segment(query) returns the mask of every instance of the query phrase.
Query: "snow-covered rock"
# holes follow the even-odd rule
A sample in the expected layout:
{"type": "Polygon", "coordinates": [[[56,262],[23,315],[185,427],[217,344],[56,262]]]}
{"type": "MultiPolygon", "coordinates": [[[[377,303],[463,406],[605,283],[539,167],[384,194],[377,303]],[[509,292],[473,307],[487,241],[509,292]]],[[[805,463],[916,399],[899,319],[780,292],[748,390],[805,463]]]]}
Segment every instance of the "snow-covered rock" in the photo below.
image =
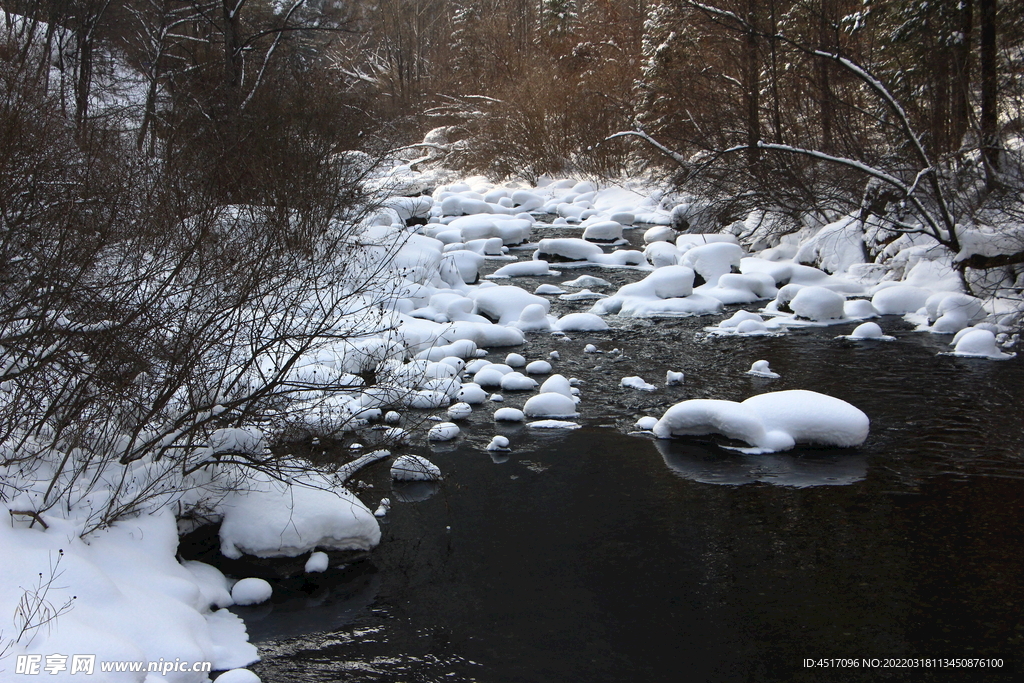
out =
{"type": "Polygon", "coordinates": [[[620,382],[621,387],[630,388],[637,390],[650,392],[657,390],[656,386],[648,383],[638,376],[631,376],[627,377],[623,377],[620,382]]]}
{"type": "Polygon", "coordinates": [[[778,373],[771,371],[768,361],[762,360],[754,362],[746,374],[759,377],[774,379],[781,377],[778,373]]]}
{"type": "Polygon", "coordinates": [[[397,481],[436,481],[442,477],[438,467],[425,458],[414,455],[403,455],[396,459],[390,470],[391,478],[397,481]]]}
{"type": "Polygon", "coordinates": [[[553,328],[564,332],[573,331],[603,331],[609,329],[608,324],[597,315],[590,313],[570,313],[559,318],[553,326],[553,328]]]}
{"type": "Polygon", "coordinates": [[[823,321],[840,319],[844,318],[844,311],[845,297],[827,288],[816,286],[808,286],[799,290],[791,301],[790,306],[796,315],[814,321],[823,321]]]}
{"type": "Polygon", "coordinates": [[[218,510],[223,516],[220,531],[221,553],[235,560],[245,554],[261,557],[296,557],[317,548],[328,550],[369,550],[380,542],[380,529],[373,515],[354,494],[319,475],[310,475],[306,481],[289,483],[279,481],[261,473],[251,474],[246,489],[230,493],[219,503],[218,510]]]}
{"type": "Polygon", "coordinates": [[[258,604],[264,602],[270,598],[273,592],[271,585],[266,580],[259,578],[247,578],[239,580],[235,583],[231,590],[231,596],[236,605],[249,605],[258,604]]]}
{"type": "Polygon", "coordinates": [[[504,407],[495,411],[494,416],[494,421],[500,421],[521,422],[525,420],[524,412],[518,409],[509,407],[504,407]]]}
{"type": "Polygon", "coordinates": [[[576,403],[572,398],[556,392],[547,392],[531,397],[524,406],[523,412],[527,417],[558,418],[572,418],[577,417],[576,403]]]}
{"type": "Polygon", "coordinates": [[[930,291],[908,285],[896,285],[877,290],[871,300],[872,305],[877,312],[882,315],[888,315],[892,314],[901,315],[915,312],[925,305],[930,295],[930,291]]]}
{"type": "Polygon", "coordinates": [[[814,392],[802,390],[791,390],[757,395],[740,403],[711,399],[696,399],[682,402],[669,408],[652,430],[660,438],[687,435],[719,434],[748,443],[758,452],[773,452],[790,449],[798,443],[845,447],[857,446],[863,443],[868,436],[869,420],[865,414],[845,401],[814,392]]]}
{"type": "Polygon", "coordinates": [[[427,437],[429,441],[449,441],[457,437],[461,430],[457,425],[451,422],[443,422],[431,427],[428,431],[427,437]]]}
{"type": "Polygon", "coordinates": [[[980,358],[995,360],[1005,360],[1015,357],[1016,353],[1005,353],[1000,350],[997,343],[995,334],[988,329],[971,329],[957,339],[952,355],[965,357],[980,358]]]}

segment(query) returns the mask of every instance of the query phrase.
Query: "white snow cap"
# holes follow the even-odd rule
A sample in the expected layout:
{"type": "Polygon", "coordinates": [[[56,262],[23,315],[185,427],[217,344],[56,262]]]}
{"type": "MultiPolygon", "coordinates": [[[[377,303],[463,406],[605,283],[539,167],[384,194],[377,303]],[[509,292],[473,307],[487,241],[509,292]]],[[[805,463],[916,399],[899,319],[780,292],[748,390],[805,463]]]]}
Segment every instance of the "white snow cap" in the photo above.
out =
{"type": "Polygon", "coordinates": [[[449,441],[457,437],[461,430],[457,425],[451,422],[442,422],[430,428],[428,432],[428,440],[433,441],[449,441]]]}
{"type": "Polygon", "coordinates": [[[582,312],[580,313],[571,313],[564,316],[557,320],[553,327],[557,330],[565,332],[572,331],[601,331],[609,329],[608,324],[596,314],[582,312]]]}
{"type": "Polygon", "coordinates": [[[220,529],[221,553],[234,560],[246,554],[262,557],[296,557],[317,548],[336,550],[352,549],[369,550],[380,542],[380,528],[372,514],[354,494],[319,475],[311,476],[301,483],[286,483],[277,481],[264,474],[253,474],[247,489],[228,494],[218,507],[224,516],[220,529]]]}
{"type": "Polygon", "coordinates": [[[539,394],[530,398],[524,406],[523,411],[526,416],[531,417],[556,418],[570,418],[577,417],[576,402],[570,397],[560,393],[550,392],[539,394]]]}
{"type": "Polygon", "coordinates": [[[415,455],[403,455],[395,460],[390,471],[393,480],[402,481],[436,481],[442,477],[438,467],[425,458],[415,455]]]}
{"type": "Polygon", "coordinates": [[[503,407],[494,412],[494,420],[497,421],[521,422],[525,420],[525,416],[522,410],[509,407],[503,407]]]}
{"type": "Polygon", "coordinates": [[[237,668],[226,671],[218,676],[216,680],[220,683],[262,683],[260,678],[257,674],[247,669],[237,668]]]}
{"type": "Polygon", "coordinates": [[[485,449],[489,451],[507,451],[510,442],[508,438],[500,435],[495,435],[485,449]]]}
{"type": "Polygon", "coordinates": [[[307,573],[319,573],[325,571],[329,565],[329,558],[327,554],[321,551],[312,552],[305,565],[303,570],[307,573]]]}
{"type": "Polygon", "coordinates": [[[259,578],[245,578],[235,583],[231,591],[232,598],[237,605],[247,605],[258,604],[266,601],[271,597],[273,590],[271,586],[266,580],[259,578]]]}
{"type": "Polygon", "coordinates": [[[995,360],[1005,360],[1015,357],[1016,353],[1004,353],[999,350],[995,335],[988,329],[971,329],[955,339],[956,345],[952,355],[967,357],[984,358],[995,360]]]}
{"type": "Polygon", "coordinates": [[[531,374],[547,374],[551,372],[552,368],[551,364],[548,361],[540,360],[529,362],[525,368],[526,373],[531,374]]]}
{"type": "Polygon", "coordinates": [[[853,340],[870,340],[893,341],[895,337],[884,335],[882,329],[877,323],[871,322],[865,322],[854,329],[851,334],[844,337],[853,340]]]}
{"type": "Polygon", "coordinates": [[[658,422],[658,418],[647,416],[641,418],[636,421],[635,426],[639,429],[648,431],[652,430],[657,423],[658,422]]]}
{"type": "Polygon", "coordinates": [[[779,378],[780,375],[770,370],[768,361],[762,360],[758,360],[753,363],[751,367],[747,372],[747,374],[760,377],[769,378],[779,378]]]}
{"type": "Polygon", "coordinates": [[[450,406],[447,410],[448,417],[452,420],[460,420],[469,417],[472,413],[472,409],[469,403],[461,402],[450,406]]]}
{"type": "Polygon", "coordinates": [[[739,403],[730,401],[709,399],[694,399],[677,404],[668,409],[653,429],[656,436],[664,438],[680,435],[720,434],[729,438],[744,441],[754,447],[753,451],[766,453],[790,449],[797,443],[850,447],[862,444],[868,436],[869,420],[863,412],[846,402],[836,398],[810,391],[790,390],[757,395],[739,403]]]}
{"type": "Polygon", "coordinates": [[[657,387],[644,381],[641,377],[637,376],[623,377],[620,382],[621,387],[630,388],[642,391],[655,391],[657,387]]]}
{"type": "Polygon", "coordinates": [[[790,306],[796,315],[815,321],[820,321],[840,319],[844,318],[844,310],[845,298],[840,294],[824,287],[816,286],[806,286],[799,290],[790,302],[790,306]]]}

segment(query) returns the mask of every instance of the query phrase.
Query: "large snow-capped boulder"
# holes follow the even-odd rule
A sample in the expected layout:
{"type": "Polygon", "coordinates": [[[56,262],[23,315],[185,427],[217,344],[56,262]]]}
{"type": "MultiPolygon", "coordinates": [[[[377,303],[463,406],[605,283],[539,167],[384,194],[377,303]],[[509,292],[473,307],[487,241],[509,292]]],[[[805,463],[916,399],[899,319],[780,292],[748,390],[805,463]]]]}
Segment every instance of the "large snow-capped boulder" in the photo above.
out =
{"type": "Polygon", "coordinates": [[[530,293],[518,287],[512,286],[497,286],[477,289],[469,295],[475,300],[478,311],[496,320],[502,325],[508,325],[518,320],[526,307],[533,305],[540,305],[546,314],[550,307],[549,300],[530,293]]]}
{"type": "Polygon", "coordinates": [[[864,413],[845,401],[819,393],[802,390],[790,390],[757,395],[740,403],[710,399],[694,399],[677,404],[668,409],[652,430],[660,439],[674,436],[718,434],[747,443],[760,452],[773,452],[790,449],[798,443],[845,447],[858,446],[866,440],[870,422],[864,413]]]}
{"type": "Polygon", "coordinates": [[[217,508],[224,517],[220,529],[221,553],[235,560],[245,554],[261,557],[296,557],[317,548],[324,550],[368,550],[379,544],[380,532],[377,520],[355,495],[342,487],[336,487],[323,476],[310,475],[305,483],[281,482],[261,473],[249,474],[246,489],[229,493],[217,508]]]}

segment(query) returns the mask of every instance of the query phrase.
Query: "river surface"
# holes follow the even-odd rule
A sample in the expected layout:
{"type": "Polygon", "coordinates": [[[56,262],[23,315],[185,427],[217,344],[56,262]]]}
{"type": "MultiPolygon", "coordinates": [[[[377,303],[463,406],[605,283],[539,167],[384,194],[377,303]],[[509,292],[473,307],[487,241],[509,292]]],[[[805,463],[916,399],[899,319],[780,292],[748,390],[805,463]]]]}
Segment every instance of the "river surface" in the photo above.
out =
{"type": "MultiPolygon", "coordinates": [[[[521,406],[532,393],[505,393],[505,403],[477,406],[456,442],[407,448],[430,458],[444,473],[444,482],[392,490],[386,461],[360,472],[356,490],[372,510],[384,495],[394,506],[382,523],[382,541],[369,559],[309,577],[278,582],[272,603],[239,609],[264,660],[254,668],[265,683],[304,681],[460,681],[544,683],[618,681],[1022,680],[1024,636],[1024,362],[961,359],[942,355],[950,338],[918,333],[896,316],[878,320],[893,342],[850,342],[834,339],[855,325],[797,330],[780,337],[707,338],[702,328],[727,316],[651,321],[610,319],[607,333],[570,333],[571,341],[534,333],[525,347],[496,350],[488,357],[499,361],[511,350],[534,360],[558,349],[555,371],[581,379],[580,430],[538,430],[495,424],[490,417],[497,406],[521,406]],[[660,441],[633,431],[634,420],[689,398],[744,399],[759,392],[800,388],[828,394],[855,404],[872,419],[869,440],[857,449],[798,448],[782,454],[752,457],[732,451],[717,437],[660,441]],[[863,659],[901,658],[999,658],[1002,669],[865,669],[863,659]],[[857,668],[806,668],[807,658],[858,658],[857,668]],[[768,359],[780,380],[755,379],[744,372],[758,359],[768,359]],[[619,387],[619,379],[636,374],[660,388],[650,393],[619,387]],[[510,454],[483,450],[495,433],[510,437],[510,454]],[[664,387],[666,369],[687,373],[683,386],[664,387]],[[605,354],[583,354],[586,343],[595,343],[605,354]]],[[[588,272],[619,284],[639,278],[636,271],[589,269],[563,270],[563,277],[514,280],[530,292],[540,282],[558,283],[588,272]]],[[[558,313],[587,309],[589,305],[557,303],[558,313]]]]}

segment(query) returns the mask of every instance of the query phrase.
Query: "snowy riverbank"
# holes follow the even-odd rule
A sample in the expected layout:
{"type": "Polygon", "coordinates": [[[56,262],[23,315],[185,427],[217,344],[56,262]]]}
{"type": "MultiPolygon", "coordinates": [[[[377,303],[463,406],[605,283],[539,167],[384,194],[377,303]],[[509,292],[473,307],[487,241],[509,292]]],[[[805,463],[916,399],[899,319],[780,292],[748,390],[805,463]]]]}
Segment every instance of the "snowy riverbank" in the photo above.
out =
{"type": "MultiPolygon", "coordinates": [[[[950,340],[950,353],[990,360],[1011,358],[1021,317],[1013,281],[990,283],[988,299],[966,294],[951,255],[917,238],[896,237],[868,264],[866,246],[882,237],[849,216],[778,237],[760,212],[733,224],[724,233],[704,234],[700,207],[637,183],[611,185],[568,179],[496,184],[477,177],[436,186],[441,173],[421,174],[401,165],[380,179],[380,186],[402,191],[383,202],[385,208],[359,227],[360,257],[380,271],[379,296],[357,314],[376,323],[338,344],[326,336],[293,362],[287,379],[303,392],[285,420],[213,430],[204,443],[184,442],[209,460],[166,493],[157,490],[115,524],[85,533],[118,486],[121,473],[141,488],[164,475],[157,458],[79,471],[68,481],[54,468],[26,473],[15,463],[4,473],[10,522],[3,530],[1,613],[14,616],[2,623],[5,676],[27,655],[94,654],[98,662],[208,661],[216,671],[246,666],[258,658],[240,620],[224,607],[267,597],[227,578],[211,565],[178,562],[176,517],[219,523],[224,556],[308,557],[307,571],[318,571],[321,550],[371,550],[381,539],[377,516],[388,514],[379,494],[361,500],[344,488],[357,467],[392,455],[374,450],[354,465],[317,474],[250,475],[213,457],[222,453],[262,454],[283,435],[305,439],[340,436],[353,444],[354,455],[384,445],[400,457],[405,443],[459,439],[461,419],[478,411],[493,412],[493,418],[549,431],[576,427],[587,410],[587,390],[560,361],[558,349],[575,335],[606,330],[618,320],[708,316],[708,335],[779,335],[803,328],[867,321],[881,315],[906,315],[922,332],[950,340]],[[615,289],[598,277],[573,275],[580,266],[628,274],[631,281],[615,289]],[[593,301],[588,310],[554,315],[554,298],[593,301]],[[530,356],[514,353],[528,339],[551,338],[552,350],[530,356]],[[70,492],[66,504],[41,508],[53,480],[70,492]],[[500,364],[483,360],[484,349],[512,351],[500,364]],[[644,249],[632,248],[624,235],[644,229],[644,249]],[[529,397],[521,408],[504,407],[504,394],[529,397]],[[523,278],[544,279],[546,288],[516,286],[523,278]],[[725,315],[725,307],[740,304],[747,312],[725,315]]],[[[750,403],[682,402],[644,423],[658,436],[720,433],[767,454],[801,442],[850,447],[866,439],[870,415],[827,395],[793,392],[750,403]]],[[[159,676],[142,672],[110,673],[109,681],[206,681],[206,672],[175,671],[159,676]]],[[[622,377],[626,388],[650,392],[683,377],[622,377]]],[[[75,680],[69,662],[47,680],[75,680]]],[[[424,479],[438,476],[428,465],[420,466],[424,479]]],[[[49,462],[59,463],[64,454],[49,453],[49,462]]],[[[495,437],[494,449],[510,447],[495,437]]]]}

